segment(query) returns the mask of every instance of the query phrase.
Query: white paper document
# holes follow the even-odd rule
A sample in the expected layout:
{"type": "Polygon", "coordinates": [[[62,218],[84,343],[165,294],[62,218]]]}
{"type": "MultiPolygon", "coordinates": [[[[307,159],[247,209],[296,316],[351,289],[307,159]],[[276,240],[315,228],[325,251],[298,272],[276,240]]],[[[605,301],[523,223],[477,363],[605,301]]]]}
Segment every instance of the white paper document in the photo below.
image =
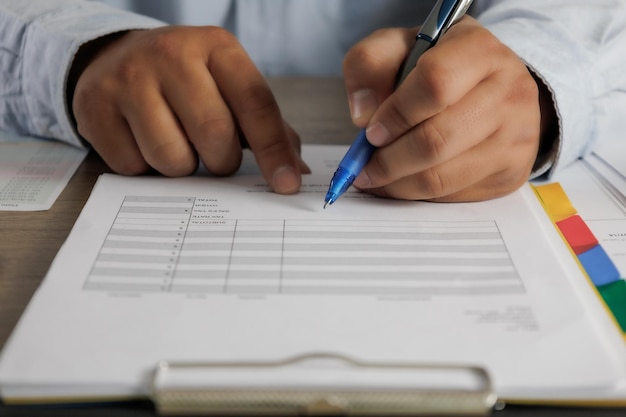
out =
{"type": "Polygon", "coordinates": [[[63,143],[18,136],[12,133],[0,131],[0,211],[27,211],[48,210],[53,204],[87,154],[87,150],[75,148],[63,143]]]}
{"type": "Polygon", "coordinates": [[[289,197],[273,194],[259,175],[240,175],[228,178],[195,177],[183,178],[101,176],[71,233],[0,356],[0,393],[5,400],[128,398],[149,395],[149,381],[159,361],[226,361],[279,360],[314,352],[338,354],[366,362],[477,365],[489,371],[499,396],[506,399],[626,399],[619,387],[626,375],[624,341],[528,185],[504,198],[471,204],[442,204],[379,199],[351,190],[327,210],[322,205],[331,174],[345,147],[305,146],[302,154],[314,171],[305,177],[301,193],[289,197]]]}
{"type": "Polygon", "coordinates": [[[617,135],[608,141],[606,139],[595,144],[592,155],[608,166],[622,177],[622,179],[626,179],[626,150],[623,139],[619,137],[621,135],[617,135]]]}

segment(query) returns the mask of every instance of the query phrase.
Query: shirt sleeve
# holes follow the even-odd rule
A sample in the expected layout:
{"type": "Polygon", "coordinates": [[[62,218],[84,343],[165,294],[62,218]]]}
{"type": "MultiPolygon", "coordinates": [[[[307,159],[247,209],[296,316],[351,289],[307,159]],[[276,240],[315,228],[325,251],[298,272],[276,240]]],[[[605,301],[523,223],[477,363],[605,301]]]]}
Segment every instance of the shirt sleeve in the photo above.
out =
{"type": "Polygon", "coordinates": [[[60,140],[76,146],[84,146],[71,119],[65,94],[68,75],[74,56],[82,44],[105,35],[125,30],[150,28],[163,25],[160,21],[115,9],[97,2],[81,0],[30,0],[26,1],[0,0],[0,128],[24,134],[60,140]]]}
{"type": "Polygon", "coordinates": [[[550,164],[544,168],[551,175],[591,150],[595,142],[605,136],[626,130],[626,118],[621,114],[626,105],[626,62],[623,57],[626,50],[626,2],[622,0],[476,0],[473,11],[479,21],[505,44],[510,47],[545,84],[552,94],[559,123],[559,133],[550,164]]]}

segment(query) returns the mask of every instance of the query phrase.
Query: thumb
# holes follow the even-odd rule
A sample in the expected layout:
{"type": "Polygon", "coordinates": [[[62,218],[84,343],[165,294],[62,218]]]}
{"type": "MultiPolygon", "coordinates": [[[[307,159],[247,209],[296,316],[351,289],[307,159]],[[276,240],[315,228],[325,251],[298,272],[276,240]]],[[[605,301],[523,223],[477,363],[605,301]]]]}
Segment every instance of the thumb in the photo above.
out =
{"type": "Polygon", "coordinates": [[[413,44],[416,31],[415,29],[382,29],[373,33],[356,44],[349,50],[344,59],[343,66],[344,80],[348,96],[351,117],[354,124],[358,127],[365,127],[379,106],[393,92],[397,72],[413,44]]]}

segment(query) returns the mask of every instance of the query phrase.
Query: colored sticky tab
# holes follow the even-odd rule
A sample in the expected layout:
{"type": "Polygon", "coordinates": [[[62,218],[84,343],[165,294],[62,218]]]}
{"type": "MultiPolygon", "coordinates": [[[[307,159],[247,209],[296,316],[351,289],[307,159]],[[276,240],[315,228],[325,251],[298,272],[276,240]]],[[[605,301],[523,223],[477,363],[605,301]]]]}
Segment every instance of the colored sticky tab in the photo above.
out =
{"type": "Polygon", "coordinates": [[[606,285],[620,280],[620,275],[615,266],[601,246],[597,245],[591,249],[578,255],[579,260],[589,277],[596,286],[606,285]]]}
{"type": "Polygon", "coordinates": [[[535,189],[545,208],[552,220],[556,222],[577,214],[576,210],[572,205],[569,199],[559,183],[553,183],[545,185],[536,186],[535,189]]]}
{"type": "Polygon", "coordinates": [[[603,299],[624,332],[626,332],[626,281],[620,280],[607,285],[599,286],[598,290],[603,299]]]}
{"type": "Polygon", "coordinates": [[[591,231],[579,215],[574,215],[560,221],[556,222],[557,226],[573,251],[578,255],[591,249],[599,243],[591,231]]]}
{"type": "Polygon", "coordinates": [[[598,291],[607,307],[611,312],[626,337],[626,281],[622,279],[616,267],[586,224],[579,215],[559,183],[553,183],[533,187],[545,210],[561,233],[564,239],[576,255],[582,267],[598,291]]]}

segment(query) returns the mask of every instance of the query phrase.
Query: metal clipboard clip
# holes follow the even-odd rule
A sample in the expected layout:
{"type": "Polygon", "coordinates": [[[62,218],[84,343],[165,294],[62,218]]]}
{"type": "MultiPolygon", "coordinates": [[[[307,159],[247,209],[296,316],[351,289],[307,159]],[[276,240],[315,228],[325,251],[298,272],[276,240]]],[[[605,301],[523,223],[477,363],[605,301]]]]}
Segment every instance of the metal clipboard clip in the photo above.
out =
{"type": "Polygon", "coordinates": [[[489,416],[498,402],[488,375],[481,367],[396,363],[365,363],[335,354],[318,353],[299,356],[284,361],[220,362],[193,363],[189,362],[163,362],[158,365],[152,381],[152,398],[160,415],[377,415],[440,415],[489,416]]]}

